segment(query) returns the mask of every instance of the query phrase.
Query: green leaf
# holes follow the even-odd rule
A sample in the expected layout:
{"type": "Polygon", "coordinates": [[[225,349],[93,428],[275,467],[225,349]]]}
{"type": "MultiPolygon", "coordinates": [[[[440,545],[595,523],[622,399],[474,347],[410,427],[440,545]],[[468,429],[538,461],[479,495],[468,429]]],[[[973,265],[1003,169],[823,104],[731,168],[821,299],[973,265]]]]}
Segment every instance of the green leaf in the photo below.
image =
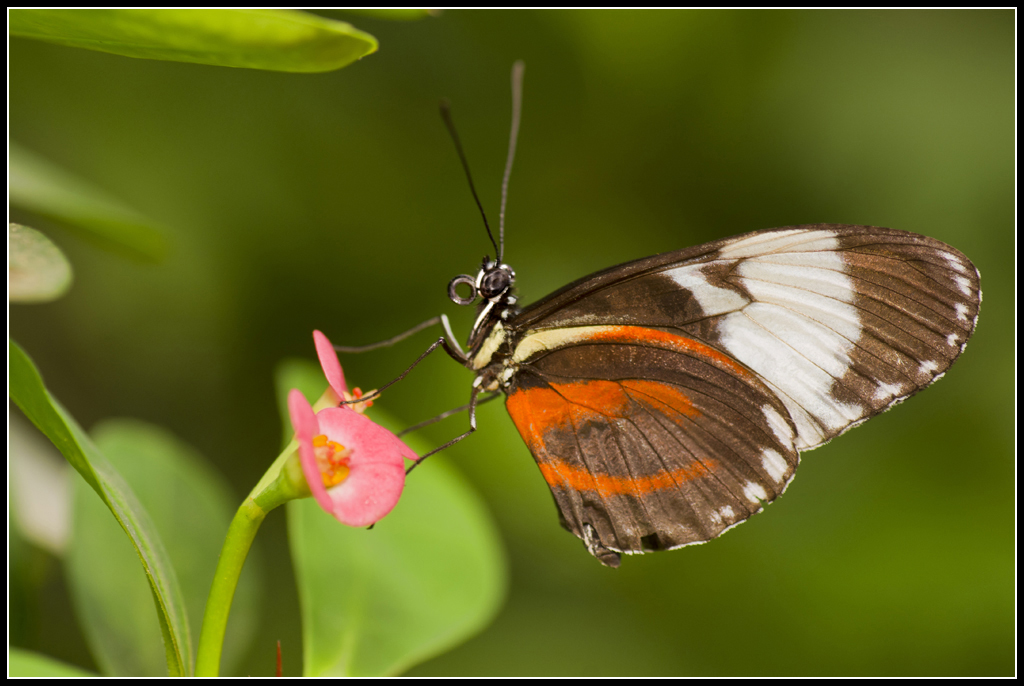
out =
{"type": "Polygon", "coordinates": [[[143,217],[97,188],[46,160],[14,143],[9,143],[9,199],[12,205],[84,232],[84,236],[107,248],[151,261],[161,260],[166,252],[166,244],[162,235],[143,217]]]}
{"type": "Polygon", "coordinates": [[[111,517],[104,504],[82,480],[76,479],[73,484],[72,533],[65,557],[68,583],[77,619],[101,673],[107,676],[155,677],[167,675],[167,669],[159,622],[149,586],[138,565],[132,562],[136,552],[111,517]]]}
{"type": "Polygon", "coordinates": [[[61,662],[45,655],[22,649],[9,647],[8,677],[90,677],[96,675],[78,667],[61,662]]]}
{"type": "Polygon", "coordinates": [[[293,72],[323,72],[339,69],[377,50],[377,42],[374,37],[345,23],[294,10],[270,9],[68,9],[61,10],[9,9],[9,32],[14,35],[137,58],[167,60],[222,66],[293,72]]]}
{"type": "MultiPolygon", "coordinates": [[[[483,629],[497,613],[505,593],[506,579],[502,547],[488,511],[470,485],[443,457],[435,456],[412,474],[395,509],[370,530],[346,527],[324,512],[312,498],[288,503],[289,534],[303,616],[304,675],[311,676],[377,676],[397,674],[456,645],[483,629]]],[[[312,397],[327,384],[312,365],[291,362],[277,374],[279,399],[295,386],[312,397]]],[[[392,424],[376,405],[368,415],[380,424],[392,424]]],[[[407,444],[422,455],[429,448],[410,439],[407,444]]]]}
{"type": "Polygon", "coordinates": [[[156,607],[164,643],[169,675],[175,676],[191,674],[192,669],[192,652],[186,605],[173,568],[159,536],[147,513],[126,483],[69,413],[50,395],[32,361],[16,343],[9,341],[9,394],[25,415],[47,436],[104,502],[128,536],[143,566],[156,607]]]}
{"type": "Polygon", "coordinates": [[[442,10],[438,9],[410,8],[344,8],[346,9],[329,10],[381,19],[396,21],[414,21],[423,19],[429,16],[438,16],[442,10]]]}
{"type": "Polygon", "coordinates": [[[316,401],[326,388],[327,384],[323,373],[319,366],[307,360],[293,359],[287,359],[278,364],[275,369],[274,378],[278,410],[282,425],[282,448],[293,439],[293,431],[291,426],[288,408],[288,392],[293,388],[299,389],[312,404],[316,401]]]}
{"type": "MultiPolygon", "coordinates": [[[[133,420],[108,420],[93,430],[93,439],[145,506],[172,560],[189,613],[191,633],[198,635],[219,552],[233,513],[234,497],[225,481],[191,448],[161,428],[133,420]]],[[[100,502],[80,483],[74,506],[74,532],[68,556],[69,580],[86,635],[105,674],[120,676],[158,676],[164,673],[162,654],[159,649],[159,628],[151,605],[143,601],[149,590],[144,576],[132,562],[133,551],[100,502]]],[[[245,652],[257,621],[257,560],[250,559],[235,596],[225,643],[223,669],[228,673],[245,652]]]]}
{"type": "Polygon", "coordinates": [[[72,277],[71,265],[57,246],[39,231],[19,224],[9,223],[9,290],[9,302],[32,303],[48,302],[59,298],[70,288],[72,277]]]}
{"type": "Polygon", "coordinates": [[[416,471],[396,508],[371,530],[355,529],[340,524],[310,499],[288,503],[289,532],[303,616],[304,675],[311,676],[374,676],[399,674],[415,664],[447,651],[485,628],[494,617],[504,597],[506,582],[503,555],[495,528],[478,496],[459,473],[443,459],[431,458],[431,463],[416,471]]]}

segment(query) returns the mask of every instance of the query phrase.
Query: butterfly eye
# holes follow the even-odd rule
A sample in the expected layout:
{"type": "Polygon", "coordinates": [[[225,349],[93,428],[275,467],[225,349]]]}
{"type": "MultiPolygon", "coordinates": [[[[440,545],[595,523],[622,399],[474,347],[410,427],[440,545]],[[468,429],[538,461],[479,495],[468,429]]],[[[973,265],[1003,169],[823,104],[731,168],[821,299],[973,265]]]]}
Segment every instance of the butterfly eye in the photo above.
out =
{"type": "Polygon", "coordinates": [[[475,301],[477,293],[475,279],[467,275],[461,275],[452,279],[448,286],[448,290],[449,298],[455,303],[459,305],[470,305],[475,301]],[[467,285],[471,288],[469,297],[463,297],[459,295],[457,288],[462,285],[467,285]]]}
{"type": "Polygon", "coordinates": [[[508,289],[511,284],[511,278],[508,272],[500,268],[496,268],[485,273],[481,281],[479,290],[481,295],[487,299],[494,299],[502,294],[508,289]]]}

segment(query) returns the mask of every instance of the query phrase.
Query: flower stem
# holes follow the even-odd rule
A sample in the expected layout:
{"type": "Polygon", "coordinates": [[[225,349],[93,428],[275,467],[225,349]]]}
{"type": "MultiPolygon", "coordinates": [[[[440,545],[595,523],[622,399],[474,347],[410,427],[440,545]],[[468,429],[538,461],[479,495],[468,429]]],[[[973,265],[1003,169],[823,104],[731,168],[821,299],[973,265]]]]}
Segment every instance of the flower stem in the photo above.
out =
{"type": "Polygon", "coordinates": [[[224,546],[221,553],[205,611],[198,649],[195,676],[219,676],[220,659],[227,621],[238,578],[254,537],[267,513],[248,497],[239,508],[230,525],[224,546]]]}
{"type": "Polygon", "coordinates": [[[221,552],[205,610],[199,642],[195,676],[218,676],[225,632],[231,605],[241,571],[256,533],[268,512],[290,500],[311,495],[302,473],[293,442],[275,461],[264,477],[240,506],[231,523],[221,552]]]}

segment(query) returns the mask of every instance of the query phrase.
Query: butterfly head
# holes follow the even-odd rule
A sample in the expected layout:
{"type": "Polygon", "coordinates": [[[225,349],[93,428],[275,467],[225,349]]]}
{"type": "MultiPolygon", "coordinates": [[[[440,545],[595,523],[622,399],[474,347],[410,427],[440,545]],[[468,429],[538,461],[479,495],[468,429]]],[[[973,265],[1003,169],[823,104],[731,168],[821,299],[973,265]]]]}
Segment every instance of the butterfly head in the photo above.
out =
{"type": "Polygon", "coordinates": [[[448,287],[449,298],[458,305],[469,305],[474,303],[479,296],[485,302],[498,303],[509,298],[515,279],[515,272],[509,265],[491,260],[485,256],[482,266],[475,278],[468,275],[460,275],[452,279],[448,287]],[[469,286],[471,290],[468,296],[464,297],[459,294],[458,288],[464,285],[469,286]]]}

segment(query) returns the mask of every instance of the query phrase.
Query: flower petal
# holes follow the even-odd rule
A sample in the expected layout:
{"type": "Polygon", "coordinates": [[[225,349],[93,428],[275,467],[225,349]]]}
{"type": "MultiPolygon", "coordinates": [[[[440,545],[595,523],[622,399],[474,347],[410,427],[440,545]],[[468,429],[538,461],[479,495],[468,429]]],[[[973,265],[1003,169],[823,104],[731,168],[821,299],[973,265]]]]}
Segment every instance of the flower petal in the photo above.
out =
{"type": "Polygon", "coordinates": [[[394,507],[404,487],[405,475],[404,458],[417,459],[416,454],[391,432],[364,416],[348,408],[326,408],[317,415],[320,429],[329,439],[337,442],[352,450],[349,460],[349,474],[345,481],[327,490],[333,505],[332,513],[339,521],[352,526],[366,526],[379,520],[394,507]]]}
{"type": "Polygon", "coordinates": [[[352,526],[367,526],[381,519],[393,509],[399,498],[404,487],[405,473],[404,467],[400,464],[376,462],[359,464],[352,462],[348,477],[341,483],[328,490],[328,494],[333,504],[333,515],[342,523],[352,526]]]}
{"type": "Polygon", "coordinates": [[[311,443],[313,437],[319,433],[319,423],[310,405],[299,389],[293,389],[289,392],[288,401],[289,414],[297,439],[302,440],[307,440],[311,443]]]}
{"type": "Polygon", "coordinates": [[[414,460],[418,459],[416,453],[388,430],[376,424],[367,417],[348,408],[328,408],[321,411],[317,416],[321,432],[327,435],[330,440],[334,440],[353,450],[349,463],[353,466],[360,463],[389,463],[403,465],[403,457],[414,460]]]}
{"type": "Polygon", "coordinates": [[[299,446],[299,455],[304,475],[312,493],[320,505],[328,512],[333,512],[333,503],[324,485],[323,480],[316,462],[315,453],[312,441],[314,436],[320,433],[318,420],[307,400],[299,390],[291,389],[288,398],[289,415],[295,431],[295,436],[299,446]]]}
{"type": "Polygon", "coordinates": [[[341,401],[348,392],[342,368],[338,359],[337,354],[328,338],[318,330],[314,330],[313,335],[318,357],[322,368],[330,386],[341,401]]]}

